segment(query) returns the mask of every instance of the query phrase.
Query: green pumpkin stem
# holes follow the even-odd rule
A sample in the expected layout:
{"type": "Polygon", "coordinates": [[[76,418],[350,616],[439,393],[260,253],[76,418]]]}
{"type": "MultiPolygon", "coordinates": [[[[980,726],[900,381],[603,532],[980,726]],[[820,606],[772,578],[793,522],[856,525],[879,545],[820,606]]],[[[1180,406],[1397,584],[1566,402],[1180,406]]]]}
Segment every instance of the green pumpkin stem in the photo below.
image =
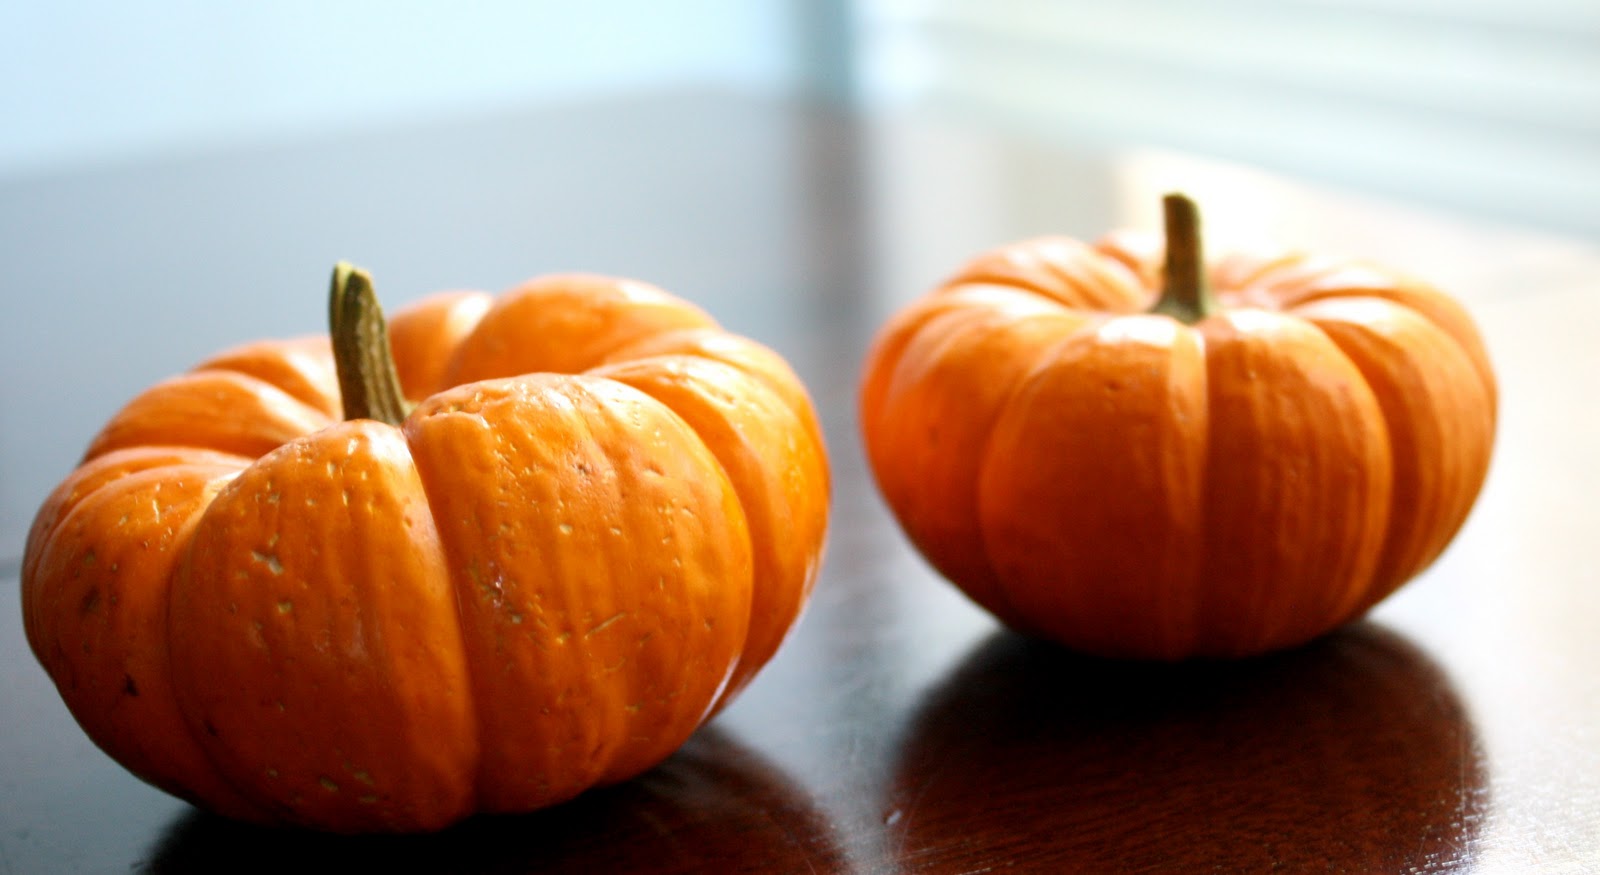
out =
{"type": "Polygon", "coordinates": [[[387,326],[368,273],[346,262],[339,262],[334,270],[330,295],[330,333],[343,406],[345,420],[369,419],[399,426],[410,410],[401,388],[389,341],[387,326]]]}
{"type": "Polygon", "coordinates": [[[1172,192],[1163,198],[1165,221],[1166,250],[1163,285],[1159,299],[1150,312],[1170,316],[1186,324],[1195,324],[1219,309],[1206,275],[1201,242],[1199,209],[1193,201],[1184,195],[1172,192]]]}

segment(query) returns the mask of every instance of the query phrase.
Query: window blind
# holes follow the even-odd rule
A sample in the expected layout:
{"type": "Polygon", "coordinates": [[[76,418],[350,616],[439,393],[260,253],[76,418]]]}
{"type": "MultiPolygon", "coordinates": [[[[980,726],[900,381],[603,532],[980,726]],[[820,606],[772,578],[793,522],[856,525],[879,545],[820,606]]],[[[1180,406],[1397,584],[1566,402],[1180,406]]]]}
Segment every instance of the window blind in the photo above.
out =
{"type": "Polygon", "coordinates": [[[868,101],[931,106],[1068,136],[1180,148],[1354,187],[1572,232],[1600,234],[1600,5],[1588,0],[1183,0],[863,0],[857,11],[861,88],[868,101]]]}

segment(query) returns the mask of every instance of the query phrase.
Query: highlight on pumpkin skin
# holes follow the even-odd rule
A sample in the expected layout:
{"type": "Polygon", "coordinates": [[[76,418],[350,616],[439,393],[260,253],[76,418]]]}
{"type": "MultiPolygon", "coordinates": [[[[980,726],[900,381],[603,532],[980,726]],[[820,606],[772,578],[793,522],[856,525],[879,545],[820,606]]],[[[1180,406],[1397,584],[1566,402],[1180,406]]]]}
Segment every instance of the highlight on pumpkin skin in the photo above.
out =
{"type": "Polygon", "coordinates": [[[194,367],[193,372],[224,371],[254,378],[279,390],[320,413],[331,421],[342,416],[338,378],[333,366],[332,347],[327,335],[286,340],[265,340],[246,343],[214,355],[194,367]]]}
{"type": "Polygon", "coordinates": [[[366,271],[340,263],[329,289],[330,337],[243,343],[139,394],[92,440],[85,460],[42,506],[28,538],[22,577],[24,623],[30,645],[90,738],[145,781],[229,817],[343,832],[435,830],[478,811],[522,811],[557,803],[594,786],[624,780],[657,764],[744,688],[794,627],[815,582],[827,529],[829,470],[816,413],[800,380],[771,349],[722,331],[704,311],[643,283],[582,274],[539,278],[495,298],[479,291],[431,295],[385,319],[366,271]],[[542,363],[563,368],[539,374],[516,370],[542,363]]]}
{"type": "Polygon", "coordinates": [[[1088,652],[1130,658],[1236,657],[1294,646],[1358,617],[1437,559],[1466,519],[1488,469],[1496,417],[1496,382],[1481,340],[1462,306],[1429,285],[1382,268],[1296,254],[1229,254],[1203,261],[1198,206],[1178,193],[1163,202],[1168,245],[1136,233],[1114,231],[1095,243],[1041,236],[980,253],[924,297],[893,315],[876,336],[864,364],[859,399],[861,434],[877,485],[906,534],[937,571],[1008,625],[1088,652]]]}

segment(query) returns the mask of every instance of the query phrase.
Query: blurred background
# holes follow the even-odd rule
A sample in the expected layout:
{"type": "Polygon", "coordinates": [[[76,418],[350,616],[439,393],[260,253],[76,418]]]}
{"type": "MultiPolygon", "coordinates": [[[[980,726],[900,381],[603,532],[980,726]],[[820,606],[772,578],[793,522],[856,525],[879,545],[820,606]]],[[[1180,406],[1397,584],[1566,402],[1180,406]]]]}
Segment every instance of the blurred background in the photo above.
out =
{"type": "Polygon", "coordinates": [[[1173,147],[1556,230],[1600,234],[1600,51],[1600,5],[1588,0],[1159,0],[687,0],[666,4],[646,0],[415,2],[284,0],[268,4],[5,0],[0,15],[0,180],[253,144],[293,141],[376,127],[465,120],[528,107],[695,88],[804,96],[843,105],[927,108],[1045,135],[1173,147]]]}
{"type": "MultiPolygon", "coordinates": [[[[235,342],[320,331],[328,267],[343,258],[371,267],[390,307],[447,286],[499,289],[539,272],[580,269],[644,278],[702,303],[730,328],[775,345],[834,410],[851,410],[850,370],[872,325],[977,249],[1038,232],[1095,236],[1114,224],[1154,226],[1160,193],[1180,186],[1204,202],[1210,243],[1279,242],[1404,264],[1449,289],[1545,287],[1588,280],[1586,250],[1566,258],[1564,245],[1600,240],[1600,4],[1592,0],[934,0],[518,0],[277,0],[271,4],[164,0],[0,0],[0,439],[0,568],[19,559],[28,521],[103,422],[137,391],[235,342]],[[1453,221],[1544,236],[1512,251],[1453,221]]],[[[851,424],[840,421],[834,443],[850,448],[851,424]]]]}

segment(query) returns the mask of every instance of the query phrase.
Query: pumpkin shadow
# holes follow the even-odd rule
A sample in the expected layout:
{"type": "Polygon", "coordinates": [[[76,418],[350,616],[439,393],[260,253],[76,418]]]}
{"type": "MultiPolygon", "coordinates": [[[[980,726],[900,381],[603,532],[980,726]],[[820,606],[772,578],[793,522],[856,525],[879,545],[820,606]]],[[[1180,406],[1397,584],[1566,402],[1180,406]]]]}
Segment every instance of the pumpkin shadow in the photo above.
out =
{"type": "Polygon", "coordinates": [[[1453,870],[1471,857],[1477,829],[1487,809],[1486,770],[1472,723],[1442,670],[1406,639],[1372,624],[1359,624],[1297,650],[1242,662],[1159,665],[1098,661],[1004,631],[983,642],[924,702],[912,720],[886,804],[890,845],[903,860],[919,860],[919,872],[978,871],[1002,861],[1026,871],[1077,872],[1321,871],[1370,873],[1453,870]]]}
{"type": "Polygon", "coordinates": [[[160,875],[340,872],[365,871],[390,873],[661,872],[832,872],[845,870],[845,859],[829,823],[811,804],[808,795],[779,770],[713,727],[701,731],[666,762],[630,782],[586,793],[571,802],[529,815],[480,815],[438,833],[415,836],[342,836],[248,825],[194,810],[173,821],[140,871],[160,875]]]}

